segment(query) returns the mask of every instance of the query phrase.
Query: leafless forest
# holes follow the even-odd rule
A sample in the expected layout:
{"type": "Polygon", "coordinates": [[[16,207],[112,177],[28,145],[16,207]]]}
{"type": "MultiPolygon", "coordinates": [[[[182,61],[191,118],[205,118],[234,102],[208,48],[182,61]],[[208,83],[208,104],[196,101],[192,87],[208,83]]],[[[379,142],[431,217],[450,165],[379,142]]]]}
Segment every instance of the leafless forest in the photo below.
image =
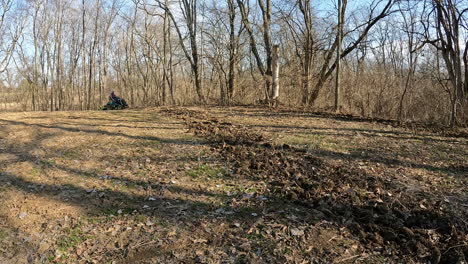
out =
{"type": "Polygon", "coordinates": [[[335,0],[325,1],[303,0],[84,0],[2,0],[0,8],[0,71],[2,79],[0,86],[0,109],[12,111],[25,110],[79,110],[96,109],[106,101],[109,91],[114,90],[134,107],[139,106],[206,104],[252,104],[271,103],[314,110],[335,110],[360,116],[431,122],[449,125],[466,124],[468,89],[468,0],[335,0]],[[279,79],[272,77],[279,67],[279,79]],[[273,63],[276,48],[278,57],[277,63],[273,63]]]}

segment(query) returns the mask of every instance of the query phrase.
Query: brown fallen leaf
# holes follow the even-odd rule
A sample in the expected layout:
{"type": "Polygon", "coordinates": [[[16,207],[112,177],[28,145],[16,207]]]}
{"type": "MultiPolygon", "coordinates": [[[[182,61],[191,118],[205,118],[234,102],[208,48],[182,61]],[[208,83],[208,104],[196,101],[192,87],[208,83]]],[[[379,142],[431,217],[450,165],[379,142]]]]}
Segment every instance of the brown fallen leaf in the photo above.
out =
{"type": "Polygon", "coordinates": [[[205,239],[196,239],[192,240],[192,242],[197,244],[198,243],[205,243],[209,242],[205,239]]]}

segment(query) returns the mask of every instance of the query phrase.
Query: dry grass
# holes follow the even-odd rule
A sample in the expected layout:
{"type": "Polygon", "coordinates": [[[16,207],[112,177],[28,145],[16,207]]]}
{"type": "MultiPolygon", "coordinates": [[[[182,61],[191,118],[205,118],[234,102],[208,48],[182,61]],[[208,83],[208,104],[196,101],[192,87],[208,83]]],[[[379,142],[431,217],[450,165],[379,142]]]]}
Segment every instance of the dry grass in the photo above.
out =
{"type": "MultiPolygon", "coordinates": [[[[386,257],[365,253],[359,241],[340,226],[315,218],[313,213],[300,206],[268,197],[266,184],[254,179],[233,177],[232,168],[206,140],[193,136],[181,121],[167,116],[156,110],[106,112],[5,113],[0,115],[0,241],[0,263],[110,263],[114,261],[126,263],[182,262],[237,263],[246,262],[259,263],[309,261],[351,262],[355,260],[390,262],[386,257]],[[291,230],[303,230],[308,236],[295,236],[291,230]]],[[[427,132],[418,132],[375,124],[256,109],[236,108],[227,109],[210,109],[210,113],[223,120],[244,125],[263,134],[277,144],[288,144],[304,148],[309,152],[337,164],[353,164],[409,187],[414,191],[439,195],[454,205],[466,205],[468,200],[466,190],[467,176],[468,139],[444,136],[427,132]]]]}

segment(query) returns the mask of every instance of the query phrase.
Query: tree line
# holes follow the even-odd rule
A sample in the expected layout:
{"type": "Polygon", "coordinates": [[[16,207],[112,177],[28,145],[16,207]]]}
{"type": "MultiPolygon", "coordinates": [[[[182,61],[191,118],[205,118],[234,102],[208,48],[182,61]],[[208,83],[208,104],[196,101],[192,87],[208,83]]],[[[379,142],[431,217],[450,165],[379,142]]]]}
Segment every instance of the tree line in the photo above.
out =
{"type": "Polygon", "coordinates": [[[318,110],[333,110],[365,116],[436,122],[453,125],[467,122],[468,114],[468,3],[462,0],[334,0],[324,1],[302,0],[24,0],[1,0],[0,13],[0,72],[2,79],[0,86],[0,110],[77,110],[96,109],[105,102],[109,92],[113,90],[125,98],[133,106],[146,106],[176,104],[234,104],[275,103],[318,110]],[[279,71],[279,79],[273,76],[279,71]]]}

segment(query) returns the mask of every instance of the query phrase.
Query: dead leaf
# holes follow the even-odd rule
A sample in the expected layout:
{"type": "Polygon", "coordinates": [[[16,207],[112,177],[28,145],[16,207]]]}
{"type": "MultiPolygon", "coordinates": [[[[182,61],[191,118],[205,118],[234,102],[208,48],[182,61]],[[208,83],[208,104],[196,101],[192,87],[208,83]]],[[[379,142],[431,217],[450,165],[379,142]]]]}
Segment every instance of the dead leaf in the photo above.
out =
{"type": "Polygon", "coordinates": [[[292,236],[302,236],[304,235],[304,231],[297,228],[292,228],[290,231],[292,236]]]}
{"type": "Polygon", "coordinates": [[[205,239],[203,239],[199,238],[201,239],[196,239],[191,241],[196,244],[198,243],[202,244],[200,243],[205,243],[209,242],[205,239]]]}

